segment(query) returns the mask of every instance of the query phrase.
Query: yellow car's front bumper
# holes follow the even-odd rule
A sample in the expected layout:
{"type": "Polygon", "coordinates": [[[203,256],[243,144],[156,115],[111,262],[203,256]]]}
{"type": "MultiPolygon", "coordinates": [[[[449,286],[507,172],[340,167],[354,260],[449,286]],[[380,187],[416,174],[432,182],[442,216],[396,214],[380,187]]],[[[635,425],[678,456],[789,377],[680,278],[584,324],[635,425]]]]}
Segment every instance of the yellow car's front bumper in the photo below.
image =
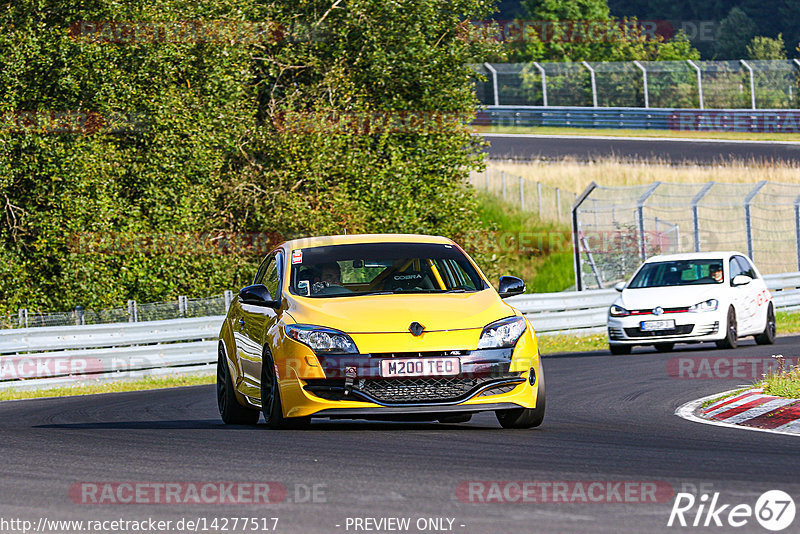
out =
{"type": "MultiPolygon", "coordinates": [[[[303,366],[282,365],[279,381],[284,417],[378,418],[394,414],[402,416],[447,414],[537,407],[537,380],[541,373],[536,339],[529,328],[513,348],[451,351],[458,354],[461,361],[461,373],[454,377],[425,377],[386,379],[379,377],[381,354],[371,354],[318,358],[319,368],[312,373],[303,366]],[[346,368],[354,369],[355,375],[348,385],[344,372],[346,368]]],[[[292,361],[309,361],[296,355],[292,361]]],[[[422,358],[431,352],[421,351],[422,358]]]]}

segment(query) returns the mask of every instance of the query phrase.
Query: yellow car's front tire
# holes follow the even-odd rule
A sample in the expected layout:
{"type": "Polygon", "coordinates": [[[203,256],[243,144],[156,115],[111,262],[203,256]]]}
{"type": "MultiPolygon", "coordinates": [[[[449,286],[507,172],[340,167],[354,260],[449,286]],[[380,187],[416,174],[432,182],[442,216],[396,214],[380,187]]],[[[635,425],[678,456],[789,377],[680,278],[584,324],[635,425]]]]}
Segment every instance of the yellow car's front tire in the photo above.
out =
{"type": "Polygon", "coordinates": [[[287,418],[283,416],[282,403],[281,403],[278,380],[275,374],[275,366],[269,350],[265,347],[262,359],[261,386],[261,391],[262,411],[266,422],[269,427],[275,429],[302,428],[306,426],[310,423],[310,417],[297,417],[287,418]]]}
{"type": "Polygon", "coordinates": [[[523,408],[504,410],[499,410],[495,412],[498,421],[503,428],[516,429],[525,429],[540,426],[544,420],[546,402],[545,399],[545,388],[543,367],[540,364],[539,371],[539,375],[537,379],[537,396],[536,407],[531,409],[527,408],[523,408]]]}
{"type": "Polygon", "coordinates": [[[217,374],[217,391],[218,409],[224,424],[256,425],[260,415],[258,410],[247,408],[240,405],[236,397],[230,373],[227,364],[224,348],[221,342],[218,351],[217,374]]]}

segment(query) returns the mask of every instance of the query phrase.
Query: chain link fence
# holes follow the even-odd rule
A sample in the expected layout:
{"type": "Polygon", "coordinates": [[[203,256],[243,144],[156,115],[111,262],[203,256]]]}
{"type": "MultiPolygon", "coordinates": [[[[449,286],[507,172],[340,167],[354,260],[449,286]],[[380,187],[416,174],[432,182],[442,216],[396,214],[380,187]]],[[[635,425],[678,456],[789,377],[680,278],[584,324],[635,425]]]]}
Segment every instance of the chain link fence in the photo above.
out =
{"type": "Polygon", "coordinates": [[[674,108],[699,109],[795,109],[799,107],[797,97],[800,86],[800,60],[671,61],[595,62],[541,62],[474,65],[476,72],[482,75],[483,80],[476,80],[476,93],[482,105],[489,106],[542,106],[674,108]]]}
{"type": "Polygon", "coordinates": [[[84,309],[81,305],[68,312],[32,313],[25,309],[19,309],[17,315],[0,316],[0,328],[19,328],[117,323],[149,321],[222,315],[226,313],[232,298],[232,291],[227,291],[222,295],[205,298],[189,298],[181,295],[178,300],[140,304],[133,300],[129,300],[126,307],[103,309],[84,309]]]}
{"type": "Polygon", "coordinates": [[[762,274],[789,272],[800,270],[800,185],[785,184],[764,181],[753,184],[727,184],[713,182],[690,184],[656,182],[648,185],[606,187],[593,184],[577,199],[572,211],[573,241],[580,244],[575,248],[576,264],[576,284],[578,289],[607,288],[619,281],[627,280],[642,261],[651,255],[671,253],[735,250],[745,253],[755,262],[762,274]]]}
{"type": "Polygon", "coordinates": [[[487,166],[484,172],[471,172],[470,177],[470,182],[472,186],[479,190],[487,192],[511,204],[518,206],[520,210],[536,213],[541,219],[569,224],[572,204],[577,197],[576,193],[568,191],[532,180],[528,178],[487,166]]]}

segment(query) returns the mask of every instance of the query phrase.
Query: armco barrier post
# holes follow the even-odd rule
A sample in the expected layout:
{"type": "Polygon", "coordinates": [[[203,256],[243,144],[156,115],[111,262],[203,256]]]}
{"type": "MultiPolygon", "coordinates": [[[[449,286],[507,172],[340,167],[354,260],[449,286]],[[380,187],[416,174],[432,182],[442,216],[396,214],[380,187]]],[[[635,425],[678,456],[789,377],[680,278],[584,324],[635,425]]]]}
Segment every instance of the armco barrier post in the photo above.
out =
{"type": "Polygon", "coordinates": [[[233,298],[233,292],[230,290],[225,290],[223,296],[224,296],[225,308],[226,312],[228,311],[232,302],[233,298]]]}
{"type": "Polygon", "coordinates": [[[28,309],[18,309],[18,324],[19,328],[28,328],[28,309]]]}
{"type": "Polygon", "coordinates": [[[138,312],[137,305],[135,300],[127,300],[128,314],[128,322],[138,322],[138,312]]]}
{"type": "Polygon", "coordinates": [[[186,296],[178,296],[179,315],[181,318],[185,318],[187,313],[187,308],[188,300],[186,296]]]}
{"type": "Polygon", "coordinates": [[[75,314],[75,325],[77,326],[84,325],[85,323],[84,307],[79,305],[74,308],[75,314]]]}

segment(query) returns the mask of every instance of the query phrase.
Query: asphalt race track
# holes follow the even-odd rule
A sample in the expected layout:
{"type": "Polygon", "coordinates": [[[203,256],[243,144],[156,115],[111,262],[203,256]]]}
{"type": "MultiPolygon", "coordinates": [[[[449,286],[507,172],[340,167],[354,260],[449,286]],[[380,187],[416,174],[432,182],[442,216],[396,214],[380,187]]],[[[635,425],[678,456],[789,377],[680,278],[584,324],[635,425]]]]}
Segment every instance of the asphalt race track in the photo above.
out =
{"type": "Polygon", "coordinates": [[[487,151],[490,159],[536,160],[541,159],[556,160],[567,158],[585,161],[614,157],[625,160],[637,160],[658,161],[673,164],[710,164],[732,160],[774,162],[800,162],[800,143],[720,141],[696,141],[611,137],[559,136],[514,134],[482,134],[491,143],[487,151]]]}
{"type": "MultiPolygon", "coordinates": [[[[708,531],[704,528],[666,528],[674,498],[671,493],[659,503],[484,503],[464,502],[455,493],[460,484],[471,481],[655,481],[677,492],[694,488],[720,493],[720,503],[752,505],[765,490],[778,489],[800,497],[799,437],[718,427],[690,422],[672,414],[681,403],[747,383],[740,379],[679,379],[668,375],[671,358],[688,357],[766,358],[777,353],[795,357],[800,337],[781,337],[773,347],[756,346],[750,338],[734,351],[711,350],[710,344],[661,354],[642,347],[629,356],[613,356],[603,351],[545,357],[548,411],[543,427],[530,430],[503,430],[489,413],[462,424],[317,421],[309,430],[273,431],[261,424],[256,427],[224,427],[218,417],[213,386],[54,399],[0,402],[0,515],[5,519],[159,519],[243,517],[279,517],[277,532],[331,533],[364,531],[346,527],[348,518],[411,517],[411,532],[449,530],[418,530],[414,523],[420,518],[451,518],[453,532],[614,533],[708,531]],[[287,501],[272,505],[162,504],[83,504],[68,492],[74,483],[93,482],[277,481],[287,487],[287,501]],[[316,500],[306,491],[317,484],[316,500]]],[[[766,532],[753,518],[736,532],[766,532]]],[[[797,532],[798,518],[787,532],[797,532]]]]}

